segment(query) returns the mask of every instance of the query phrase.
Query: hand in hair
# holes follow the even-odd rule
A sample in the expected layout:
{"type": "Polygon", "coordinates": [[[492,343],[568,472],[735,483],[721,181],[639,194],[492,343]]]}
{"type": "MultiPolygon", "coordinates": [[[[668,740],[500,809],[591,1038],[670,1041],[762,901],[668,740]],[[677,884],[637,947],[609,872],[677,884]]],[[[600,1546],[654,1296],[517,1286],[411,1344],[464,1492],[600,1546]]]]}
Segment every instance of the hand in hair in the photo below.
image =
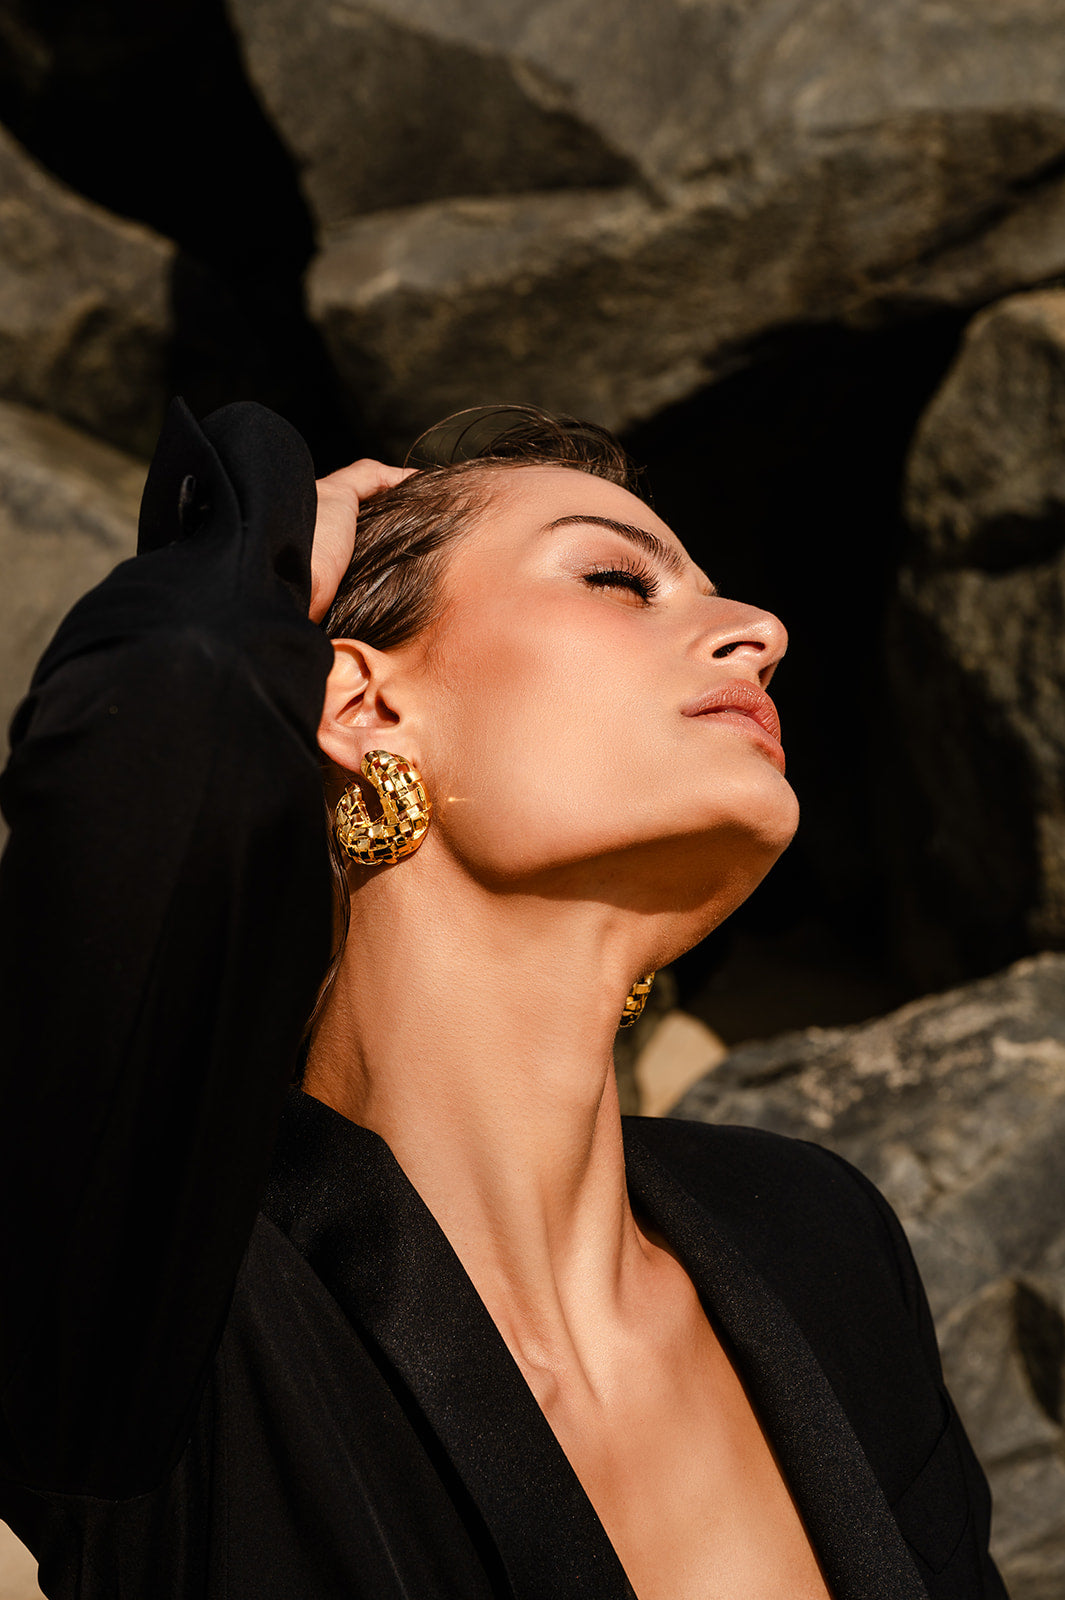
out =
{"type": "Polygon", "coordinates": [[[389,466],[373,459],[362,459],[317,481],[318,506],[312,553],[312,592],[309,613],[312,621],[319,622],[327,613],[353,554],[358,513],[361,501],[384,489],[395,486],[416,469],[389,466]]]}

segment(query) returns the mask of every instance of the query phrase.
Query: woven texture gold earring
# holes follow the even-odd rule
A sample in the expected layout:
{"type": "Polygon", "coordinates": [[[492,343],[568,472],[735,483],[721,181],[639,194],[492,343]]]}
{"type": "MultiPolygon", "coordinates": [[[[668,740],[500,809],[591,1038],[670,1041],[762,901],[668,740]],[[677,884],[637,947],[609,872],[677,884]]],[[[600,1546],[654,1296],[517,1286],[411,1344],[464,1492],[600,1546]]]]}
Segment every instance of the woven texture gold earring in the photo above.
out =
{"type": "Polygon", "coordinates": [[[655,972],[650,972],[637,980],[627,995],[618,1027],[625,1028],[633,1026],[642,1014],[655,977],[655,972]]]}
{"type": "Polygon", "coordinates": [[[360,769],[381,800],[381,818],[371,819],[358,783],[349,784],[337,805],[334,820],[334,830],[339,844],[354,861],[367,866],[392,864],[418,848],[429,826],[432,807],[419,773],[410,762],[386,751],[376,750],[365,754],[360,769]]]}

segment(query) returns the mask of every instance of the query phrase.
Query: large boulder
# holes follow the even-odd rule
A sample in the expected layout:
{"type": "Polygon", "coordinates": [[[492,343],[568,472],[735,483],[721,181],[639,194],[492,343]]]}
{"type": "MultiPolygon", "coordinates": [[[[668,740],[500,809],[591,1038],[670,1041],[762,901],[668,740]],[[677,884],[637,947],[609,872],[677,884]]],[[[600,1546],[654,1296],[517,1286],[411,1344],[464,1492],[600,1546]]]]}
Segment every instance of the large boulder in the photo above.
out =
{"type": "Polygon", "coordinates": [[[947,1380],[993,1486],[996,1502],[994,1547],[1013,1600],[1057,1600],[1065,1587],[1065,1438],[1062,1409],[1065,1375],[1065,956],[1048,953],[1020,962],[1005,972],[955,991],[917,1001],[882,1019],[847,1029],[812,1029],[734,1051],[680,1101],[673,1114],[707,1121],[763,1127],[826,1145],[852,1161],[878,1185],[898,1213],[914,1248],[940,1332],[947,1380]]]}
{"type": "Polygon", "coordinates": [[[872,0],[802,0],[783,9],[772,0],[636,0],[621,13],[588,0],[541,0],[517,9],[489,0],[344,0],[325,8],[286,0],[228,0],[253,83],[294,156],[322,234],[323,253],[310,279],[310,306],[349,384],[386,427],[403,434],[451,407],[515,394],[623,426],[687,395],[740,360],[766,333],[822,319],[868,325],[936,306],[973,305],[1065,270],[1065,71],[1059,6],[1040,0],[1004,11],[998,0],[884,6],[872,0]]]}
{"type": "Polygon", "coordinates": [[[900,942],[933,983],[1002,964],[1031,949],[1065,947],[1065,318],[1065,290],[1012,296],[973,320],[953,366],[919,424],[907,464],[905,507],[913,539],[888,634],[888,663],[904,761],[884,778],[894,792],[887,825],[895,835],[900,942]]]}
{"type": "Polygon", "coordinates": [[[171,286],[175,247],[148,229],[115,216],[79,197],[39,167],[10,136],[0,129],[0,397],[48,409],[83,428],[126,447],[148,453],[155,441],[166,402],[172,323],[171,286]]]}
{"type": "Polygon", "coordinates": [[[25,691],[35,665],[57,625],[74,601],[135,549],[138,506],[146,469],[140,462],[45,415],[7,403],[0,403],[0,563],[5,577],[0,596],[0,761],[4,754],[10,717],[25,691]]]}
{"type": "Polygon", "coordinates": [[[1065,541],[1065,290],[1053,289],[1013,296],[990,307],[970,323],[955,362],[922,417],[909,456],[904,506],[922,561],[942,567],[1013,568],[1040,556],[1053,555],[1065,541]]]}

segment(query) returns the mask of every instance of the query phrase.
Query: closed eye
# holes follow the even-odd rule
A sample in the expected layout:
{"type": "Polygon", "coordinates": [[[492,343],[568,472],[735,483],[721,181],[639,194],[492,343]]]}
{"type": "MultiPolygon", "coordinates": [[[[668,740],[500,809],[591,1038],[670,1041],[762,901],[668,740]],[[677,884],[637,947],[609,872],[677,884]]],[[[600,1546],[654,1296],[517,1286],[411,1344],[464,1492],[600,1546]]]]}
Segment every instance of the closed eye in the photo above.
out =
{"type": "Polygon", "coordinates": [[[588,586],[602,589],[615,588],[627,589],[647,605],[654,598],[659,586],[658,579],[653,571],[638,561],[630,564],[598,567],[582,575],[588,586]]]}

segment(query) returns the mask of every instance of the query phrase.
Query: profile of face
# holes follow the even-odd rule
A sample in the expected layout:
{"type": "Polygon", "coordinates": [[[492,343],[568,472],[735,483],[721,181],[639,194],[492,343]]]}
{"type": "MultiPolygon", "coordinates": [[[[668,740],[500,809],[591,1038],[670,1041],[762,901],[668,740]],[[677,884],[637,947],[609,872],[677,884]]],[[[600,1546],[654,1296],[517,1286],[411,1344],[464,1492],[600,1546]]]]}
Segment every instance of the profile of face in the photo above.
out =
{"type": "Polygon", "coordinates": [[[392,651],[378,651],[340,640],[320,734],[323,750],[351,773],[365,750],[382,747],[406,756],[421,770],[434,801],[434,821],[422,850],[426,866],[443,851],[451,864],[493,890],[597,899],[648,911],[683,904],[696,916],[695,938],[744,899],[788,843],[797,824],[797,802],[787,782],[772,704],[764,693],[786,648],[786,631],[771,614],[720,596],[668,527],[643,502],[618,485],[569,466],[524,465],[494,473],[488,507],[448,550],[440,616],[424,635],[392,651]]]}

